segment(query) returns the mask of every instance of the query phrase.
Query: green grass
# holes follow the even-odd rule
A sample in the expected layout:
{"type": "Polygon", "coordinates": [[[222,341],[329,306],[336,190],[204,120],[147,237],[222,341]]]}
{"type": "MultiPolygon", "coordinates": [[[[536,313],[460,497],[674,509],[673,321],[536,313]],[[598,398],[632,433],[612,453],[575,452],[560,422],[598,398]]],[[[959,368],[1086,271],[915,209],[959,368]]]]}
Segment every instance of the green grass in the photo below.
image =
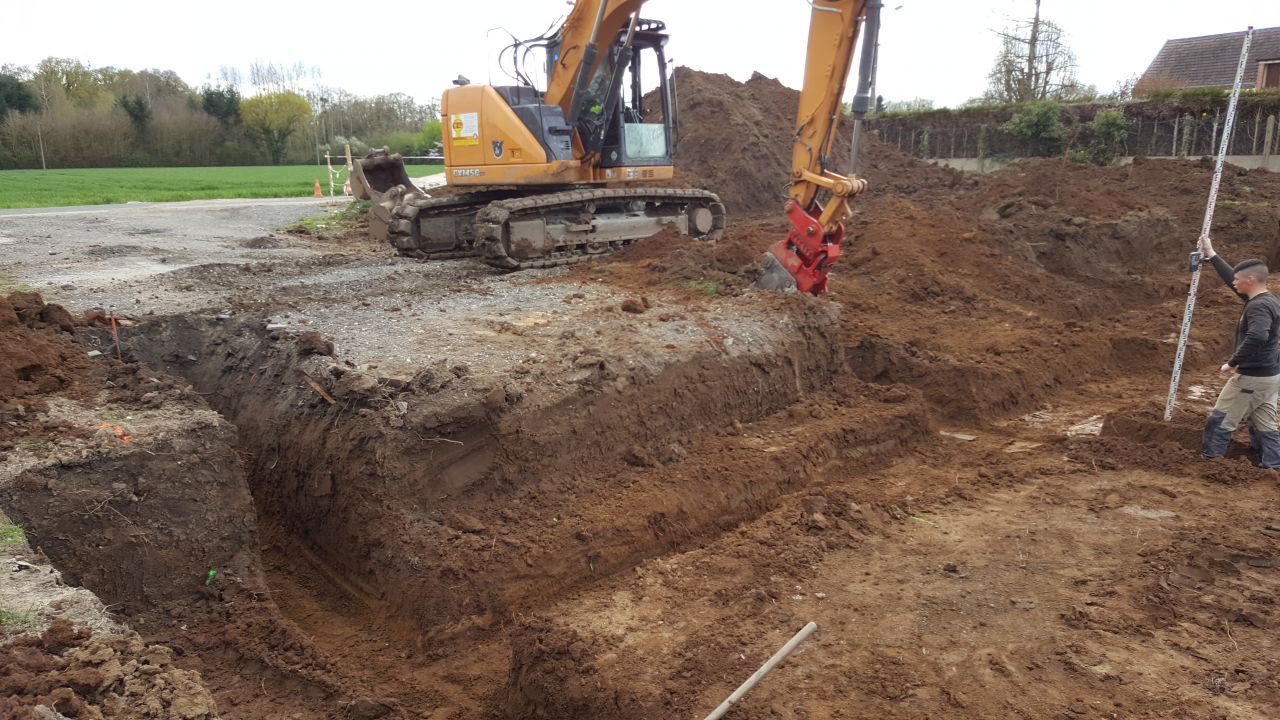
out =
{"type": "Polygon", "coordinates": [[[5,610],[0,610],[0,630],[16,632],[24,630],[35,626],[36,622],[36,618],[34,612],[13,612],[5,610]]]}
{"type": "Polygon", "coordinates": [[[680,288],[696,291],[708,296],[714,296],[718,294],[720,289],[717,283],[709,280],[699,281],[690,280],[679,283],[680,288]]]}
{"type": "MultiPolygon", "coordinates": [[[[320,179],[323,192],[328,193],[327,169],[323,166],[306,165],[300,166],[205,167],[201,168],[115,168],[48,170],[0,170],[0,208],[22,208],[121,203],[133,201],[175,201],[204,199],[306,197],[313,195],[314,180],[320,179]]],[[[442,172],[443,166],[412,166],[411,173],[418,175],[442,172]]]]}
{"type": "Polygon", "coordinates": [[[344,223],[360,219],[368,210],[371,203],[353,200],[343,209],[335,213],[312,216],[304,218],[285,228],[285,232],[297,232],[317,235],[340,229],[344,223]]]}
{"type": "Polygon", "coordinates": [[[27,541],[24,533],[21,527],[13,524],[0,522],[0,549],[5,549],[25,547],[27,541]]]}
{"type": "Polygon", "coordinates": [[[16,281],[9,275],[0,270],[0,297],[15,292],[31,292],[35,289],[27,284],[16,281]]]}

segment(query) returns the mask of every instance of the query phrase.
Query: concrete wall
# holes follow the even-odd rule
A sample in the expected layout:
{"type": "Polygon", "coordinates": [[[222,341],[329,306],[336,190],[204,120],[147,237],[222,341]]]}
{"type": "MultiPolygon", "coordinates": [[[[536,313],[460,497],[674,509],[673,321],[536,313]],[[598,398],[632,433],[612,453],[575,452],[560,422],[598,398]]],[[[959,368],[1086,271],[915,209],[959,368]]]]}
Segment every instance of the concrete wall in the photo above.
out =
{"type": "MultiPolygon", "coordinates": [[[[930,158],[929,162],[968,172],[986,173],[998,170],[1010,164],[1014,159],[976,158],[930,158]]],[[[1280,155],[1229,155],[1226,159],[1229,164],[1248,169],[1262,169],[1273,172],[1280,172],[1280,155]]],[[[1176,159],[1199,162],[1200,157],[1153,156],[1149,159],[1176,159]]],[[[1116,165],[1125,165],[1132,163],[1133,156],[1117,158],[1116,165]]]]}

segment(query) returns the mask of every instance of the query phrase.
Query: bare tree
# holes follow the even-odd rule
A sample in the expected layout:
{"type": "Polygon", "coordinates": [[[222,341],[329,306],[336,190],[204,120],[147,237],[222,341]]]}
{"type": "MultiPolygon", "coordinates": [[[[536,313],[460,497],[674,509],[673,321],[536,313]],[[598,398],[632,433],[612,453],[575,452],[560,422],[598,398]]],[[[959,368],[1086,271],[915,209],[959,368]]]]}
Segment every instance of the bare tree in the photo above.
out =
{"type": "Polygon", "coordinates": [[[52,102],[55,86],[53,78],[47,75],[36,75],[33,79],[33,84],[36,90],[36,94],[39,100],[40,112],[36,119],[36,127],[41,169],[48,170],[47,166],[43,133],[43,124],[52,102]]]}
{"type": "Polygon", "coordinates": [[[988,102],[1027,102],[1051,99],[1074,99],[1083,93],[1076,76],[1076,59],[1073,51],[1066,45],[1062,29],[1055,23],[1040,17],[1041,0],[1036,0],[1034,17],[1028,21],[1018,22],[998,34],[1003,43],[988,78],[989,84],[984,100],[988,102]]]}
{"type": "Polygon", "coordinates": [[[219,84],[223,86],[240,90],[244,84],[242,75],[239,69],[233,66],[220,66],[219,73],[219,84]]]}
{"type": "Polygon", "coordinates": [[[1121,80],[1117,81],[1112,91],[1104,96],[1104,99],[1119,102],[1128,102],[1133,100],[1136,94],[1135,90],[1140,78],[1138,74],[1134,73],[1121,80]]]}
{"type": "Polygon", "coordinates": [[[258,93],[301,92],[309,77],[318,78],[319,74],[317,69],[309,70],[300,62],[289,65],[277,65],[273,62],[255,61],[249,67],[249,82],[258,93]]]}

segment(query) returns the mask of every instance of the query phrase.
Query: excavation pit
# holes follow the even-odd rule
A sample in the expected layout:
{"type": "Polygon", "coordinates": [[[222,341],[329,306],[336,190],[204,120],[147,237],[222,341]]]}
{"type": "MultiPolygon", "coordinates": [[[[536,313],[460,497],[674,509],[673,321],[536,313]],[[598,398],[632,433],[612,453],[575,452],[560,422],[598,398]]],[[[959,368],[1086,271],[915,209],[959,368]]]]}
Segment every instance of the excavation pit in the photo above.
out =
{"type": "Polygon", "coordinates": [[[343,335],[335,334],[336,357],[317,352],[313,337],[258,322],[227,318],[183,316],[158,320],[133,329],[127,351],[151,368],[183,378],[237,428],[239,450],[259,513],[286,553],[304,557],[332,582],[424,643],[471,628],[492,626],[554,594],[603,577],[752,517],[780,495],[803,486],[829,462],[895,448],[926,425],[918,407],[905,403],[852,409],[820,404],[790,420],[798,398],[828,382],[840,366],[832,307],[802,299],[767,299],[774,318],[767,323],[745,320],[744,299],[722,300],[653,293],[643,314],[610,309],[614,300],[563,303],[574,294],[545,282],[562,312],[513,311],[494,322],[450,315],[451,339],[472,362],[426,353],[397,362],[369,363],[343,357],[343,335]],[[824,427],[797,434],[787,423],[814,425],[824,427]],[[738,429],[759,423],[770,429],[750,435],[738,429]],[[467,356],[469,345],[483,345],[495,351],[467,356]],[[663,320],[642,317],[672,312],[663,320]]]}
{"type": "MultiPolygon", "coordinates": [[[[408,697],[390,681],[366,691],[368,645],[395,645],[399,679],[418,665],[446,675],[468,643],[480,637],[490,656],[516,619],[648,560],[692,547],[766,513],[784,496],[899,453],[929,427],[919,397],[907,392],[829,390],[844,361],[835,306],[811,299],[743,293],[728,298],[690,287],[625,282],[621,268],[600,268],[613,284],[574,275],[526,278],[511,299],[481,288],[437,310],[414,312],[415,298],[394,287],[382,287],[391,310],[374,297],[328,326],[319,308],[291,302],[288,313],[182,314],[130,323],[121,330],[123,364],[114,360],[114,339],[106,328],[79,331],[94,360],[167,389],[111,401],[92,392],[79,401],[52,398],[42,416],[50,426],[94,429],[70,464],[60,444],[25,467],[6,497],[7,507],[67,575],[118,606],[126,621],[158,633],[198,663],[219,704],[259,712],[279,698],[247,701],[241,668],[252,667],[307,696],[315,709],[364,700],[415,712],[439,700],[408,697]],[[217,622],[229,622],[240,631],[215,638],[217,622]],[[355,616],[361,629],[332,634],[355,616]]],[[[486,690],[467,689],[469,705],[491,709],[506,677],[500,666],[486,690]]],[[[442,676],[414,688],[432,698],[456,682],[442,676]]]]}

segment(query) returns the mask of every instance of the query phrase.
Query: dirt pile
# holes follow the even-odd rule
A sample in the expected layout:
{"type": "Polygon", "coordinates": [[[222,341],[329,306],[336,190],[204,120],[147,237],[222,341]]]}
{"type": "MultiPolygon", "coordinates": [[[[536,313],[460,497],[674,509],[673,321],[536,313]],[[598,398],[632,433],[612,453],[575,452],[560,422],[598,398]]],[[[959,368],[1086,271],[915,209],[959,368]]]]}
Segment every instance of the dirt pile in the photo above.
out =
{"type": "MultiPolygon", "coordinates": [[[[718,193],[732,213],[743,215],[781,212],[791,168],[791,157],[799,92],[757,73],[743,84],[724,74],[705,73],[680,66],[675,72],[678,127],[675,166],[706,181],[704,186],[718,193]]],[[[860,174],[870,180],[872,193],[914,193],[926,188],[956,186],[963,176],[956,171],[920,162],[869,136],[861,151],[860,174]]],[[[840,172],[847,171],[850,140],[850,124],[843,121],[830,156],[831,167],[840,172]]],[[[656,99],[647,106],[657,107],[656,99]]]]}
{"type": "Polygon", "coordinates": [[[74,322],[68,312],[58,305],[46,304],[37,293],[14,293],[0,299],[0,443],[14,434],[15,425],[26,413],[38,409],[28,398],[62,390],[70,386],[89,363],[84,352],[73,343],[74,322]]]}
{"type": "Polygon", "coordinates": [[[214,700],[202,684],[199,673],[176,668],[172,649],[161,645],[148,645],[135,633],[104,635],[74,629],[71,624],[60,620],[40,635],[22,638],[0,648],[0,718],[59,717],[98,719],[212,720],[218,716],[214,700]]]}
{"type": "MultiPolygon", "coordinates": [[[[145,419],[128,421],[135,457],[58,465],[25,475],[20,503],[37,539],[86,580],[126,598],[174,587],[126,620],[174,648],[183,669],[198,669],[226,717],[694,717],[712,707],[797,628],[812,618],[822,631],[734,712],[745,718],[834,717],[854,706],[883,718],[1188,714],[1212,718],[1231,701],[1274,708],[1275,575],[1268,527],[1276,490],[1242,455],[1197,474],[1190,418],[1166,432],[1139,422],[1152,408],[1135,400],[1162,388],[1207,171],[1194,165],[1146,163],[1127,170],[1026,162],[990,176],[960,176],[872,146],[872,168],[892,176],[859,201],[828,299],[756,293],[750,283],[757,256],[786,231],[774,197],[763,203],[769,219],[736,220],[719,243],[693,243],[667,232],[604,260],[502,286],[496,312],[466,323],[464,286],[482,276],[463,262],[408,265],[403,275],[430,280],[345,293],[328,286],[269,292],[261,273],[224,268],[265,311],[299,320],[300,292],[341,298],[305,312],[306,336],[266,328],[257,316],[170,315],[130,330],[124,357],[189,380],[224,418],[165,439],[145,419]],[[371,322],[393,330],[413,302],[477,332],[491,365],[443,363],[448,327],[404,347],[394,366],[347,358],[355,334],[332,333],[322,323],[379,306],[371,322]],[[244,470],[256,511],[218,482],[244,470]],[[651,361],[658,349],[697,347],[673,360],[651,361]],[[266,552],[264,584],[254,578],[256,544],[266,552]],[[1221,494],[1248,486],[1227,508],[1221,494]]],[[[1231,256],[1276,256],[1275,177],[1251,172],[1227,178],[1218,241],[1231,256]]],[[[1239,305],[1207,281],[1187,372],[1217,365],[1239,305]]],[[[741,161],[727,191],[764,193],[741,161]]],[[[776,89],[759,77],[740,86],[761,107],[776,89]]],[[[205,268],[184,273],[189,282],[224,282],[205,268]]]]}
{"type": "Polygon", "coordinates": [[[750,290],[760,273],[759,261],[763,248],[782,236],[762,235],[750,223],[732,226],[725,241],[710,243],[693,241],[673,228],[665,229],[593,264],[571,267],[570,274],[586,279],[606,274],[613,283],[634,285],[640,288],[675,287],[706,295],[739,295],[750,290]]]}
{"type": "MultiPolygon", "coordinates": [[[[1182,163],[1153,162],[1132,168],[1101,168],[1037,161],[1020,163],[976,180],[976,186],[920,199],[907,196],[869,197],[857,207],[845,256],[832,274],[831,297],[845,305],[844,324],[850,339],[850,362],[860,377],[877,382],[903,382],[919,386],[946,418],[981,420],[1031,406],[1056,388],[1088,378],[1114,378],[1166,364],[1171,356],[1166,337],[1177,328],[1178,313],[1163,304],[1186,293],[1186,254],[1198,232],[1198,204],[1209,174],[1182,163]]],[[[1239,205],[1224,213],[1217,232],[1233,256],[1274,254],[1274,215],[1268,208],[1239,205]]],[[[1188,358],[1190,368],[1212,361],[1224,352],[1231,316],[1237,309],[1230,294],[1213,292],[1216,278],[1206,278],[1206,293],[1188,358]]],[[[1226,183],[1223,200],[1229,205],[1248,192],[1239,183],[1226,183]]],[[[1255,180],[1280,189],[1278,179],[1263,173],[1255,180]]]]}
{"type": "MultiPolygon", "coordinates": [[[[959,183],[928,182],[912,194],[872,193],[855,200],[843,256],[832,272],[829,298],[840,304],[849,365],[860,379],[883,384],[904,383],[920,387],[943,418],[984,421],[1030,406],[1056,389],[1086,378],[1113,378],[1165,364],[1169,356],[1168,335],[1176,331],[1179,312],[1162,305],[1186,293],[1186,254],[1198,233],[1211,168],[1188,162],[1148,161],[1125,167],[1098,167],[1063,163],[1057,160],[1023,161],[986,176],[967,176],[959,183]]],[[[780,214],[776,219],[736,220],[717,244],[692,243],[665,232],[583,272],[608,272],[610,279],[717,294],[750,292],[760,254],[788,230],[780,214]]],[[[1231,258],[1262,257],[1274,264],[1280,259],[1280,216],[1266,199],[1280,193],[1280,178],[1268,172],[1233,169],[1224,179],[1213,235],[1231,258]]],[[[1227,350],[1236,300],[1208,276],[1188,357],[1189,368],[1213,362],[1227,350]]],[[[901,178],[928,177],[932,165],[899,155],[888,166],[901,178]]]]}
{"type": "MultiPolygon", "coordinates": [[[[77,321],[60,305],[45,303],[38,293],[14,293],[0,300],[0,463],[17,446],[38,450],[62,438],[89,438],[96,433],[122,439],[127,432],[118,420],[83,418],[83,423],[47,414],[48,401],[56,397],[113,404],[139,409],[158,409],[168,401],[198,401],[172,377],[154,373],[139,364],[117,361],[110,339],[109,320],[101,310],[88,311],[77,321]]],[[[132,325],[132,321],[121,319],[122,325],[132,325]]]]}

